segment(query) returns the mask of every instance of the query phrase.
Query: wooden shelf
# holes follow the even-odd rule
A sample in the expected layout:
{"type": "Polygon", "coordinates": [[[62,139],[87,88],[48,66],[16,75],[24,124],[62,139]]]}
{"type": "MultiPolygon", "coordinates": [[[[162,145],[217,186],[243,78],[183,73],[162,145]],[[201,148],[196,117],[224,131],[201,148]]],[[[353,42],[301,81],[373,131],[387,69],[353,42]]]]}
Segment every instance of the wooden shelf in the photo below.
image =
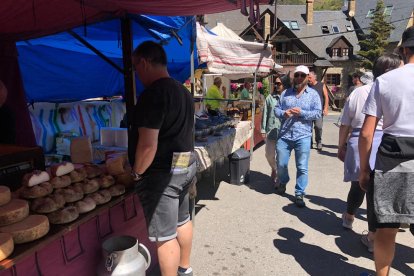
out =
{"type": "Polygon", "coordinates": [[[78,219],[70,223],[62,225],[57,225],[51,224],[50,229],[47,235],[42,238],[28,243],[15,245],[13,253],[7,258],[0,262],[0,270],[4,270],[10,268],[26,257],[33,254],[47,245],[60,238],[67,233],[73,230],[77,229],[77,227],[95,217],[101,213],[101,211],[108,209],[118,204],[128,197],[134,193],[133,188],[124,194],[120,196],[114,198],[109,202],[105,204],[98,206],[90,212],[85,214],[81,214],[78,219]]]}

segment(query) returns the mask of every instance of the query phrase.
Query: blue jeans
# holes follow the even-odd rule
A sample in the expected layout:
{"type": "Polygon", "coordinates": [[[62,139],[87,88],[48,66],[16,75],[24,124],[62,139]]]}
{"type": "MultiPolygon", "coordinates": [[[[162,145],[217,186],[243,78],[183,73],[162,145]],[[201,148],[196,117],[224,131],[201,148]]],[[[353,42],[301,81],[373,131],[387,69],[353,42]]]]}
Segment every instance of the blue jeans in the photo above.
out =
{"type": "Polygon", "coordinates": [[[296,171],[297,169],[296,178],[295,195],[305,195],[305,190],[308,184],[308,164],[310,153],[310,149],[311,137],[308,137],[294,141],[287,140],[282,138],[278,139],[276,147],[278,163],[278,173],[279,181],[281,185],[285,185],[290,181],[288,169],[288,164],[291,152],[293,150],[295,151],[296,171]]]}

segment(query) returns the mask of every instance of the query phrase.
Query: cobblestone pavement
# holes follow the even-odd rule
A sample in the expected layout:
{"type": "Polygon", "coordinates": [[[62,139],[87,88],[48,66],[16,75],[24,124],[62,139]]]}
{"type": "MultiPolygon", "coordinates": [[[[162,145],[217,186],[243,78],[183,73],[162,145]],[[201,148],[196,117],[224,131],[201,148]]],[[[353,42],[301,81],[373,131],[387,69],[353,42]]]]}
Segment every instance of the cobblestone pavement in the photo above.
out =
{"type": "MultiPolygon", "coordinates": [[[[343,164],[336,157],[338,133],[338,127],[334,125],[339,114],[335,113],[325,117],[323,139],[324,148],[319,154],[314,148],[311,152],[309,171],[309,185],[307,189],[306,208],[300,209],[292,203],[295,180],[294,157],[289,164],[291,180],[288,184],[285,196],[276,195],[270,183],[270,169],[264,155],[264,145],[255,150],[251,164],[251,176],[249,184],[237,186],[227,183],[227,164],[219,165],[216,171],[217,186],[213,186],[212,173],[206,172],[198,185],[198,195],[196,209],[192,263],[195,276],[216,275],[247,275],[251,276],[274,275],[360,275],[365,272],[373,274],[374,266],[372,256],[360,242],[360,234],[367,229],[365,203],[364,202],[355,221],[353,230],[345,230],[342,226],[341,214],[345,211],[347,194],[350,184],[342,182],[343,172],[343,164]]],[[[396,254],[391,275],[414,275],[414,238],[407,230],[398,234],[397,241],[396,254]]]]}

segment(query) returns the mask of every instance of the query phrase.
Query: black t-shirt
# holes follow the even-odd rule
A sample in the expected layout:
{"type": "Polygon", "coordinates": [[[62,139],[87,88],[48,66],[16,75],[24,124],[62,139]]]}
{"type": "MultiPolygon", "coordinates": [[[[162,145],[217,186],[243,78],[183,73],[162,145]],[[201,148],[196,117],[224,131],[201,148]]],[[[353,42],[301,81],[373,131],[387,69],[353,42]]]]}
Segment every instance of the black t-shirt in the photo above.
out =
{"type": "Polygon", "coordinates": [[[4,107],[0,107],[0,127],[2,131],[2,133],[0,136],[0,144],[15,144],[16,137],[15,120],[13,113],[10,108],[6,107],[8,106],[2,106],[4,107]]]}
{"type": "Polygon", "coordinates": [[[146,88],[139,98],[135,107],[132,124],[131,136],[129,140],[129,159],[132,165],[135,161],[135,154],[138,138],[138,127],[144,127],[154,129],[159,129],[158,145],[156,154],[153,162],[146,172],[153,170],[170,170],[172,160],[173,152],[186,152],[194,150],[194,140],[193,136],[194,118],[194,106],[193,99],[189,91],[179,82],[171,78],[163,78],[156,81],[146,88]]]}

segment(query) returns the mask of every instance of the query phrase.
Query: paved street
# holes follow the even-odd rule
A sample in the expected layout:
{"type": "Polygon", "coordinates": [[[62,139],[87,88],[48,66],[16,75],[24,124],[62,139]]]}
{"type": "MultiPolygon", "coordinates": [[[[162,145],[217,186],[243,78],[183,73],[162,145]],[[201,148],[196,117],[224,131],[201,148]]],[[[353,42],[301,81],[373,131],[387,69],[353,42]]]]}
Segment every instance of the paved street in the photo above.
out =
{"type": "MultiPolygon", "coordinates": [[[[215,188],[212,184],[212,176],[205,176],[198,186],[198,197],[196,208],[194,239],[192,257],[192,264],[195,276],[216,275],[247,275],[251,276],[274,275],[359,275],[364,272],[373,273],[374,267],[372,256],[360,242],[360,234],[367,229],[365,201],[355,222],[353,231],[342,229],[341,215],[346,207],[346,198],[350,183],[342,182],[343,172],[343,164],[336,157],[338,129],[333,123],[337,121],[339,113],[333,113],[325,118],[323,138],[324,147],[322,153],[312,150],[309,171],[309,183],[306,200],[307,208],[299,209],[292,203],[295,181],[294,159],[290,159],[291,180],[288,184],[285,197],[275,194],[270,182],[270,169],[264,155],[264,146],[259,147],[254,153],[251,165],[251,179],[249,184],[239,186],[218,181],[215,188]]],[[[414,275],[414,240],[409,231],[398,233],[396,255],[391,275],[414,275]]],[[[221,177],[226,180],[224,172],[221,177]]]]}

